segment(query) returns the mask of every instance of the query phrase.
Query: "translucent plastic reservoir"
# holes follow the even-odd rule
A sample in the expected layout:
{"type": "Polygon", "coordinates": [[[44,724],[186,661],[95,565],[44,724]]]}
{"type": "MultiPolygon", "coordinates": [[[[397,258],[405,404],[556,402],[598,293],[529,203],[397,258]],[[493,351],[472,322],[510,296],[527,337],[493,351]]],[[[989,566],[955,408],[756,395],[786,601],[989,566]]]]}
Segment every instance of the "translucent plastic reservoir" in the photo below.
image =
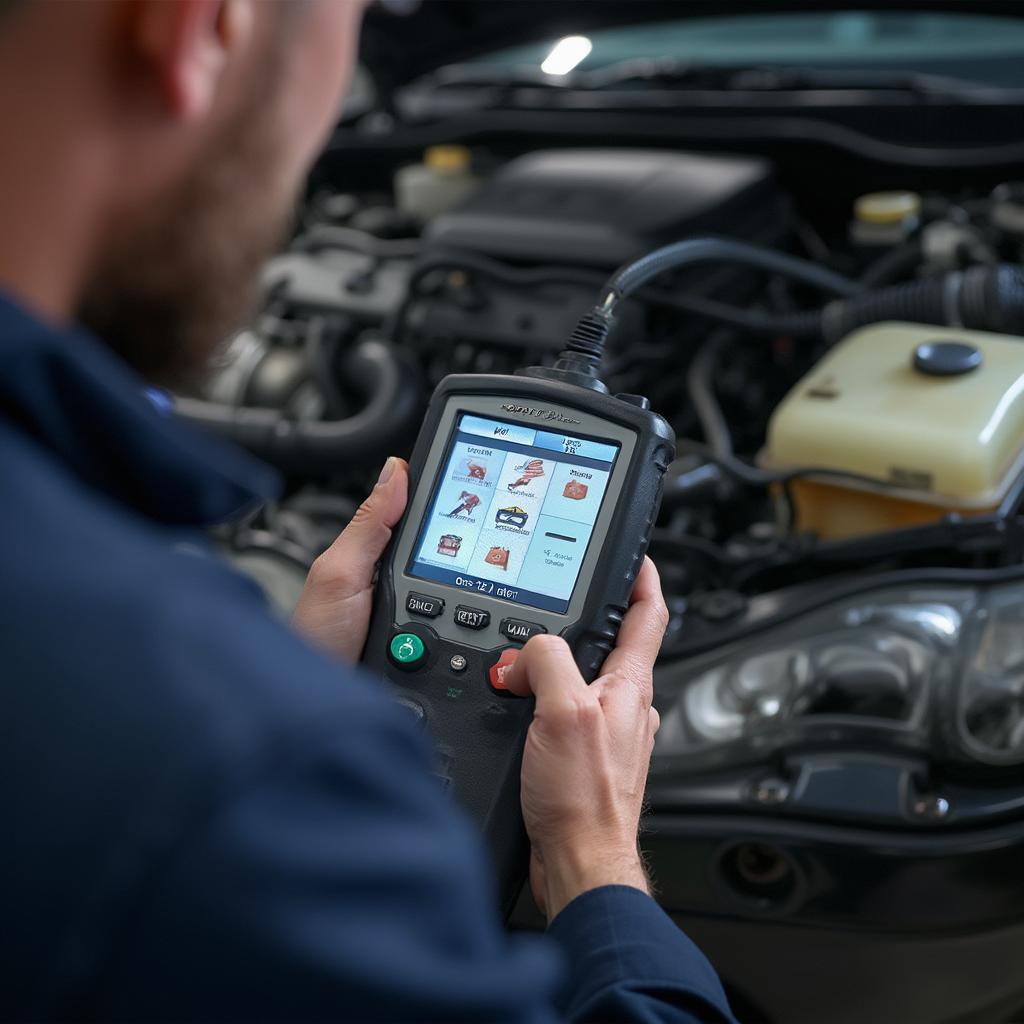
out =
{"type": "Polygon", "coordinates": [[[775,468],[812,466],[857,473],[878,483],[840,483],[822,476],[793,484],[799,529],[813,530],[823,537],[844,537],[933,521],[950,512],[975,513],[995,509],[1024,468],[1024,340],[1016,337],[906,323],[883,323],[858,330],[839,343],[787,396],[772,417],[762,463],[775,468]]]}

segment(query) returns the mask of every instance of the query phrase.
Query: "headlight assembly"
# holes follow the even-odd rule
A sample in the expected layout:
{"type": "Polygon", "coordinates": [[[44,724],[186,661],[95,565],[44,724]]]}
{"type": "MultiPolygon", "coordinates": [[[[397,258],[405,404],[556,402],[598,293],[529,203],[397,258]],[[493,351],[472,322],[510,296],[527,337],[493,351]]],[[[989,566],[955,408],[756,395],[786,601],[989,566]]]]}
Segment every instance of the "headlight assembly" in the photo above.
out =
{"type": "Polygon", "coordinates": [[[989,588],[968,587],[888,589],[838,602],[770,631],[765,630],[700,657],[668,664],[657,677],[657,702],[663,718],[654,757],[660,759],[742,763],[804,748],[916,752],[935,761],[997,765],[1024,763],[1024,585],[1014,584],[989,588]]]}
{"type": "Polygon", "coordinates": [[[968,654],[957,704],[957,726],[967,751],[977,760],[996,765],[1018,764],[1024,761],[1024,589],[1015,587],[992,592],[987,602],[977,613],[982,626],[977,642],[968,654]]]}

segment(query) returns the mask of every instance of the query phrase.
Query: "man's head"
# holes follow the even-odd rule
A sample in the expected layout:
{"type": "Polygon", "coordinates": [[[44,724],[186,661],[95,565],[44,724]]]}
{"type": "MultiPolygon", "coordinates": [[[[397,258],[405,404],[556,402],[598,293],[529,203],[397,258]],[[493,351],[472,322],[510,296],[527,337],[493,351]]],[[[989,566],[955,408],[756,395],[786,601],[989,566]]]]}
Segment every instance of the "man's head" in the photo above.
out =
{"type": "MultiPolygon", "coordinates": [[[[76,3],[47,0],[14,0],[16,6],[0,19],[0,70],[8,58],[21,66],[0,75],[0,95],[22,71],[22,109],[14,96],[0,101],[0,116],[17,122],[24,107],[34,112],[16,124],[24,152],[8,161],[0,152],[0,217],[22,181],[26,201],[41,206],[41,189],[23,179],[35,153],[38,174],[50,174],[77,262],[57,257],[54,272],[72,278],[55,313],[77,317],[149,377],[174,384],[203,366],[213,349],[249,309],[260,265],[282,238],[306,171],[333,122],[352,63],[363,0],[92,0],[76,3]],[[51,165],[63,152],[75,171],[51,165]]],[[[0,283],[19,292],[17,261],[0,240],[0,283]]],[[[49,306],[47,283],[26,281],[29,298],[49,306]]],[[[40,231],[50,231],[60,243],[61,227],[39,209],[40,231]]]]}

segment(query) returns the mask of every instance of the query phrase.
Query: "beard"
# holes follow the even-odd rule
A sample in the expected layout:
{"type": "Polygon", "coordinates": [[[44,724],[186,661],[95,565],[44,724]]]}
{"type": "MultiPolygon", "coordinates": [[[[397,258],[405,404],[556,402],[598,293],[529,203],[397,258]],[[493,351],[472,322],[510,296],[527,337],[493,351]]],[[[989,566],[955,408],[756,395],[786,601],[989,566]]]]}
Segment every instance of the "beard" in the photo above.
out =
{"type": "Polygon", "coordinates": [[[272,129],[277,123],[269,80],[278,76],[268,73],[233,120],[196,163],[195,168],[146,210],[134,214],[112,230],[83,290],[75,318],[149,381],[167,387],[192,390],[200,384],[216,351],[256,309],[260,268],[285,239],[298,189],[283,179],[272,129]]]}

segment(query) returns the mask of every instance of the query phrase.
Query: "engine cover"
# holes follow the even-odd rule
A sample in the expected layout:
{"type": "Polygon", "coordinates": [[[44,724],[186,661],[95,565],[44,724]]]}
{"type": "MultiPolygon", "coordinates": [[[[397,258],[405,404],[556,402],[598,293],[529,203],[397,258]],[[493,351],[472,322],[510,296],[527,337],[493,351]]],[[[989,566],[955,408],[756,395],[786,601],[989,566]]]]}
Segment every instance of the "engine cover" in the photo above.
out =
{"type": "Polygon", "coordinates": [[[770,164],[760,159],[653,151],[616,149],[542,150],[509,162],[464,205],[435,219],[426,232],[432,245],[472,251],[513,261],[613,267],[658,246],[699,232],[731,235],[753,241],[769,242],[779,238],[787,225],[785,201],[775,188],[770,164]]]}

